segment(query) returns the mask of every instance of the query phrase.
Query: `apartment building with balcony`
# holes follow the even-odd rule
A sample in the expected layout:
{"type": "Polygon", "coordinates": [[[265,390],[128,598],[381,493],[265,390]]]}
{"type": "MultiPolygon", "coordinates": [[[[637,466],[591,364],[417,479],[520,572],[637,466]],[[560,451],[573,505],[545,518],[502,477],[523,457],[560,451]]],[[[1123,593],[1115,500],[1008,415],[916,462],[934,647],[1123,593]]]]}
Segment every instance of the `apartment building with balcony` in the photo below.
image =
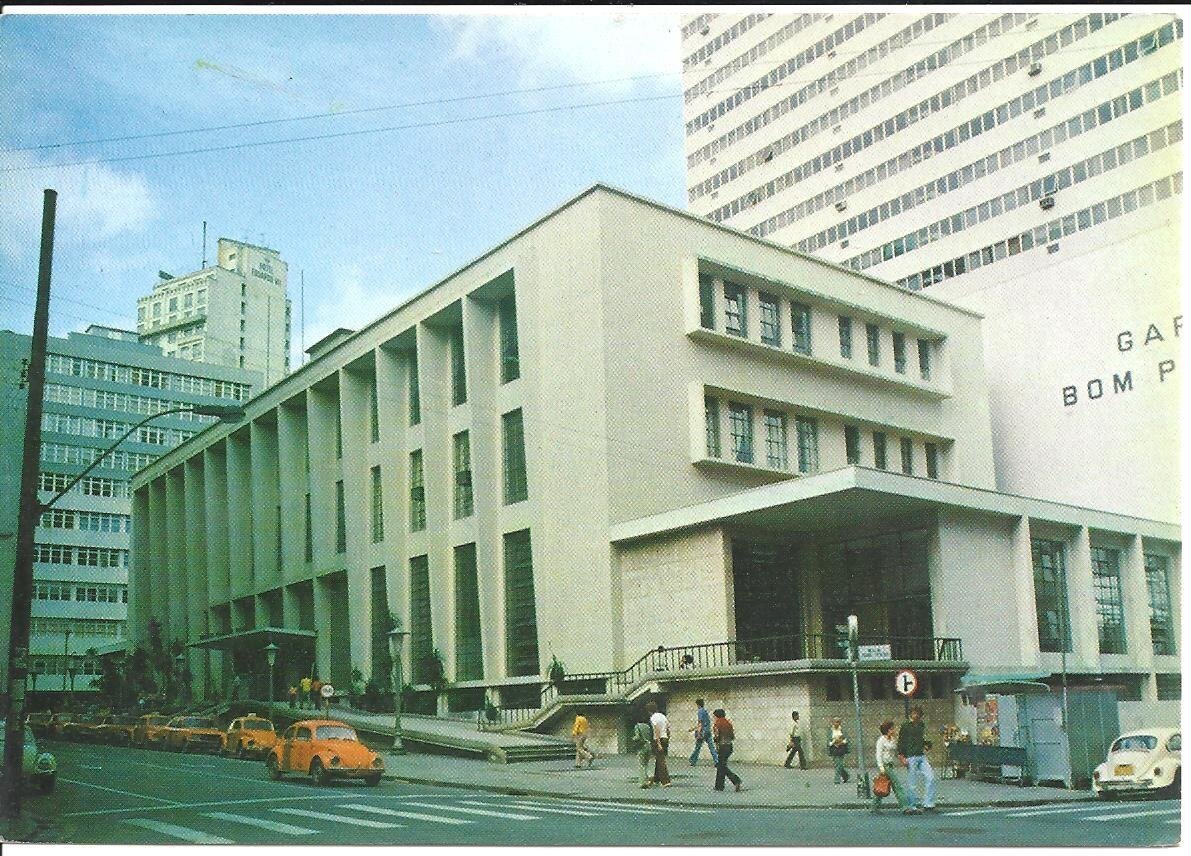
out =
{"type": "Polygon", "coordinates": [[[135,475],[131,622],[141,637],[152,620],[188,646],[196,693],[224,693],[233,669],[264,695],[264,646],[279,644],[277,686],[313,669],[336,686],[349,686],[353,667],[388,684],[390,615],[408,633],[401,657],[419,709],[481,710],[485,698],[541,727],[557,725],[564,702],[548,681],[555,658],[571,677],[569,687],[618,717],[643,691],[669,694],[672,705],[700,693],[780,732],[792,706],[819,718],[846,705],[849,692],[835,629],[849,613],[859,615],[864,643],[887,647],[887,656],[865,666],[861,691],[868,717],[887,710],[893,671],[909,664],[920,671],[934,722],[952,720],[954,691],[963,673],[1057,673],[1057,644],[1067,644],[1072,678],[1118,683],[1127,697],[1156,702],[1178,678],[1179,529],[1170,524],[998,492],[978,313],[621,192],[597,185],[358,332],[336,331],[303,367],[248,403],[243,424],[212,426],[135,475]]]}
{"type": "Polygon", "coordinates": [[[287,265],[275,250],[220,237],[216,265],[178,277],[162,273],[151,294],[138,299],[137,331],[142,340],[158,347],[168,356],[259,372],[266,386],[275,382],[290,371],[291,307],[287,295],[287,265]]]}
{"type": "MultiPolygon", "coordinates": [[[[69,690],[69,668],[76,669],[75,688],[85,690],[98,672],[98,661],[84,656],[90,648],[101,654],[127,645],[128,573],[131,538],[131,497],[128,485],[134,472],[200,431],[210,419],[180,412],[146,424],[41,516],[35,535],[34,574],[30,650],[30,690],[69,690]]],[[[134,332],[91,324],[85,331],[48,339],[38,500],[46,503],[131,426],[145,416],[177,406],[245,401],[259,381],[258,374],[165,357],[157,347],[140,343],[134,332]]],[[[31,338],[25,335],[0,330],[0,375],[4,380],[5,418],[0,421],[0,564],[6,570],[0,590],[0,626],[7,639],[20,486],[27,390],[22,379],[30,356],[31,338]]],[[[9,654],[3,646],[4,668],[9,654]]]]}
{"type": "Polygon", "coordinates": [[[1182,315],[1178,300],[1182,177],[1182,21],[1171,14],[1126,14],[1101,10],[887,13],[854,10],[829,14],[721,13],[687,17],[682,30],[688,201],[693,213],[982,312],[999,489],[1171,521],[1178,520],[1179,397],[1176,367],[1182,315]]]}

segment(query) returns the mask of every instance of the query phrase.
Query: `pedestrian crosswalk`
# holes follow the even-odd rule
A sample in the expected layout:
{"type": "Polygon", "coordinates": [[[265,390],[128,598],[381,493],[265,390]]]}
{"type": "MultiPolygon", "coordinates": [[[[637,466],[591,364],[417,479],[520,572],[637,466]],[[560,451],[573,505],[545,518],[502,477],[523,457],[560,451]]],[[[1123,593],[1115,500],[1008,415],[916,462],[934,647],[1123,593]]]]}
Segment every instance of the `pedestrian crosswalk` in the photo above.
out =
{"type": "Polygon", "coordinates": [[[1182,804],[1175,800],[1124,803],[1120,802],[1108,803],[1089,800],[1082,800],[1073,804],[1020,807],[996,807],[947,811],[943,814],[948,817],[962,817],[978,815],[991,815],[1017,819],[1045,820],[1053,816],[1058,821],[1071,823],[1143,820],[1163,820],[1167,823],[1178,823],[1182,804]]]}
{"type": "Polygon", "coordinates": [[[334,834],[347,828],[394,831],[394,835],[408,836],[408,830],[441,830],[500,821],[518,824],[552,821],[571,816],[578,822],[629,819],[630,814],[642,818],[672,811],[711,814],[712,810],[667,805],[661,806],[571,799],[462,795],[434,801],[404,797],[363,797],[344,794],[343,803],[332,798],[314,808],[300,807],[301,799],[292,805],[257,805],[240,807],[237,811],[200,810],[186,813],[185,807],[162,807],[156,817],[127,817],[121,823],[155,833],[161,839],[197,844],[259,843],[264,839],[281,841],[292,838],[334,834]]]}

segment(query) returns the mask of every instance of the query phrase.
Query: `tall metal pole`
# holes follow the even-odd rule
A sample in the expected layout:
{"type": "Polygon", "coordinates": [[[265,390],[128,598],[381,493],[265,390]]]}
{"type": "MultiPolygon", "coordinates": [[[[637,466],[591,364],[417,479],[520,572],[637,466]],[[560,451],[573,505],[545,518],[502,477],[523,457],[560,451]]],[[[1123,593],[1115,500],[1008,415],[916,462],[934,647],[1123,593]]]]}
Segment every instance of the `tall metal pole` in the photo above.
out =
{"type": "Polygon", "coordinates": [[[37,497],[42,413],[54,231],[57,193],[47,188],[44,195],[38,282],[28,375],[28,387],[16,552],[13,575],[7,685],[8,701],[2,778],[0,782],[0,812],[8,819],[20,816],[25,713],[24,677],[27,670],[33,578],[34,530],[38,522],[39,510],[37,497]]]}
{"type": "Polygon", "coordinates": [[[859,772],[857,784],[858,797],[867,798],[869,790],[868,777],[864,752],[864,741],[858,685],[858,618],[854,615],[848,615],[849,657],[852,676],[852,684],[856,718],[859,772]]]}
{"type": "Polygon", "coordinates": [[[62,690],[64,694],[67,689],[67,668],[69,661],[69,641],[71,633],[68,625],[64,630],[64,641],[62,662],[63,666],[62,690]]]}

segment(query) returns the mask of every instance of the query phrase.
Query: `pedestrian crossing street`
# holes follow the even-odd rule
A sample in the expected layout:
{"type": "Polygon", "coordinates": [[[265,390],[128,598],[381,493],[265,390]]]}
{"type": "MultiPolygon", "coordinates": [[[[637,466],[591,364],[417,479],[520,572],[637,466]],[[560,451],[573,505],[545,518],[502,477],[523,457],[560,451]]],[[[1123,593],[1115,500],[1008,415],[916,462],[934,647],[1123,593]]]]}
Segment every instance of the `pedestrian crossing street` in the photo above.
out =
{"type": "Polygon", "coordinates": [[[942,812],[945,817],[991,816],[999,818],[1045,820],[1053,817],[1056,822],[1075,823],[1103,823],[1137,821],[1175,825],[1180,824],[1181,804],[1180,800],[1142,801],[1138,800],[1113,802],[1091,801],[1081,801],[1075,804],[954,810],[942,812]]]}
{"type": "Polygon", "coordinates": [[[615,802],[545,798],[454,796],[436,800],[353,796],[345,793],[342,802],[335,801],[313,808],[290,806],[259,807],[238,811],[231,810],[187,812],[181,821],[169,816],[176,812],[154,812],[154,816],[122,818],[122,824],[143,829],[172,840],[193,844],[245,844],[244,833],[253,841],[260,841],[260,830],[274,835],[276,840],[333,834],[351,827],[377,830],[438,829],[483,825],[484,830],[492,822],[527,823],[556,821],[562,816],[600,820],[625,820],[673,813],[712,814],[714,810],[668,805],[619,804],[615,802]]]}

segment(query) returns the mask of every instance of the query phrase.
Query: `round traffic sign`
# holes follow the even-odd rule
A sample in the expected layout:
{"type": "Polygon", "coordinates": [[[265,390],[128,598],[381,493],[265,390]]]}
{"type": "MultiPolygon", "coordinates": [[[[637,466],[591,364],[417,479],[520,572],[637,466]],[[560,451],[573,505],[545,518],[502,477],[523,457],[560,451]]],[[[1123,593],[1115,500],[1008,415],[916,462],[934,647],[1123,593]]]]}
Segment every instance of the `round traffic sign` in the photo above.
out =
{"type": "Polygon", "coordinates": [[[321,696],[325,698],[329,698],[333,696],[335,692],[333,686],[328,683],[322,685],[320,692],[321,696]]]}
{"type": "Polygon", "coordinates": [[[895,677],[895,691],[900,694],[907,697],[912,697],[916,692],[919,682],[917,674],[911,670],[902,670],[897,673],[895,677]]]}

